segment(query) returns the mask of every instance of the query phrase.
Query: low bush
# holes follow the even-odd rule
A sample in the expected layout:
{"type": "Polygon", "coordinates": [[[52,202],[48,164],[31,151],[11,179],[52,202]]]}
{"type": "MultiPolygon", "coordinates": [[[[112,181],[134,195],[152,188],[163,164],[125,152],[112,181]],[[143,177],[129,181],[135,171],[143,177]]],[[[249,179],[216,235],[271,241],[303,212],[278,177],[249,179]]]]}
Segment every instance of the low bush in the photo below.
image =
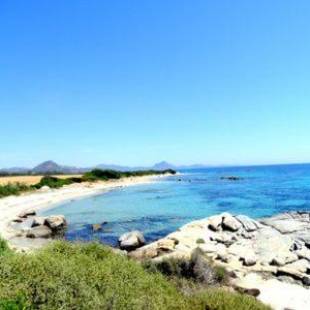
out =
{"type": "Polygon", "coordinates": [[[31,190],[31,187],[28,186],[22,183],[11,183],[4,185],[0,185],[0,198],[5,197],[11,195],[18,195],[23,192],[31,190]]]}
{"type": "Polygon", "coordinates": [[[68,178],[64,179],[51,176],[44,176],[40,181],[40,182],[32,186],[35,187],[33,188],[39,189],[44,186],[47,186],[51,188],[59,188],[65,185],[69,185],[75,183],[74,180],[76,178],[68,178]]]}
{"type": "Polygon", "coordinates": [[[201,252],[198,248],[191,256],[190,260],[173,258],[165,259],[161,261],[157,262],[145,262],[143,265],[146,270],[153,272],[159,272],[169,277],[184,278],[209,285],[222,284],[226,284],[228,277],[225,268],[216,266],[201,252]]]}
{"type": "Polygon", "coordinates": [[[107,180],[114,179],[118,179],[128,177],[144,176],[153,175],[159,175],[168,173],[173,174],[177,173],[174,170],[170,169],[162,171],[152,170],[130,171],[124,171],[126,172],[111,170],[107,170],[95,169],[89,172],[88,172],[83,175],[83,179],[86,181],[107,180]]]}
{"type": "Polygon", "coordinates": [[[0,299],[0,309],[3,310],[25,310],[29,309],[30,310],[32,307],[28,304],[25,302],[25,298],[22,296],[18,296],[14,299],[0,299]]]}
{"type": "Polygon", "coordinates": [[[0,258],[3,254],[4,255],[10,252],[10,250],[7,243],[4,239],[0,238],[0,258]]]}
{"type": "Polygon", "coordinates": [[[203,308],[198,308],[196,309],[215,310],[273,310],[269,307],[257,301],[254,297],[242,294],[236,293],[231,292],[226,289],[216,288],[210,288],[198,294],[192,295],[192,304],[195,304],[199,306],[203,304],[203,308]]]}
{"type": "Polygon", "coordinates": [[[4,256],[0,261],[0,300],[15,300],[17,296],[24,295],[26,303],[31,305],[35,309],[188,309],[188,302],[162,275],[146,273],[140,265],[122,256],[114,254],[106,247],[96,244],[71,244],[64,242],[55,242],[53,245],[34,254],[19,254],[4,256]]]}
{"type": "Polygon", "coordinates": [[[57,241],[45,248],[31,254],[14,253],[10,255],[3,255],[0,260],[0,309],[21,309],[25,310],[36,309],[113,309],[118,310],[167,309],[201,310],[205,309],[214,310],[265,310],[269,309],[250,297],[237,294],[229,293],[223,290],[205,290],[198,294],[185,295],[177,289],[174,283],[157,272],[148,272],[139,264],[121,255],[113,253],[109,248],[96,243],[74,244],[62,241],[57,241]]]}

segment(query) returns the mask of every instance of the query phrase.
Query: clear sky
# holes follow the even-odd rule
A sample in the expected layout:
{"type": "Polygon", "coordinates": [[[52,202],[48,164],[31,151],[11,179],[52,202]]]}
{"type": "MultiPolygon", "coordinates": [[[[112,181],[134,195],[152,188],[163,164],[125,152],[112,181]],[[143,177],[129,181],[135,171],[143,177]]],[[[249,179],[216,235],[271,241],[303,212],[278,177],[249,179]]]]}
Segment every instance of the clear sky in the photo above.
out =
{"type": "Polygon", "coordinates": [[[164,160],[179,164],[203,163],[212,165],[231,164],[254,164],[300,162],[310,162],[310,1],[268,0],[224,0],[220,1],[206,0],[145,0],[93,1],[65,0],[34,1],[0,0],[0,167],[15,166],[31,166],[50,158],[60,163],[86,166],[101,163],[145,165],[164,160]]]}

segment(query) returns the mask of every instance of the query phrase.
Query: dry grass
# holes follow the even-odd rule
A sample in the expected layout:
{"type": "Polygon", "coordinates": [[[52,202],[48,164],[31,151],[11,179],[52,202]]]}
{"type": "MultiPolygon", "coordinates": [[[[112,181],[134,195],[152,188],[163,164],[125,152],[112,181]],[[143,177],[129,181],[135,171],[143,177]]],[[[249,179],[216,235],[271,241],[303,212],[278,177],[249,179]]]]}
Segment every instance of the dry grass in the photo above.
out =
{"type": "MultiPolygon", "coordinates": [[[[34,176],[12,176],[0,177],[0,185],[6,185],[10,183],[14,184],[15,183],[22,183],[26,185],[32,185],[36,184],[40,181],[43,176],[38,175],[34,176]]],[[[71,177],[81,177],[81,175],[57,175],[57,178],[63,179],[71,177]]]]}

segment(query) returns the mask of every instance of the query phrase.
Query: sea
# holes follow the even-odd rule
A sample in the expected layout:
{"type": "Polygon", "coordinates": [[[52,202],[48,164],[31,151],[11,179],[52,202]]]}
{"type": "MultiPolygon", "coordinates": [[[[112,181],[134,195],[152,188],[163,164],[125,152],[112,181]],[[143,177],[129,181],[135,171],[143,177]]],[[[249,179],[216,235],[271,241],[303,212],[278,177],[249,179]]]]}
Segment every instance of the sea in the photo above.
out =
{"type": "Polygon", "coordinates": [[[148,243],[167,235],[188,222],[224,212],[229,212],[236,215],[243,214],[255,218],[265,217],[284,212],[302,210],[310,211],[310,164],[299,164],[297,165],[285,165],[209,168],[190,170],[182,170],[179,174],[161,179],[153,183],[120,188],[98,195],[65,203],[43,212],[42,215],[63,214],[69,223],[65,238],[69,240],[88,241],[94,240],[116,247],[118,238],[123,233],[134,230],[142,231],[148,243]],[[103,224],[101,231],[93,232],[92,224],[103,224]],[[237,176],[239,180],[230,180],[225,178],[229,176],[237,176]]]}

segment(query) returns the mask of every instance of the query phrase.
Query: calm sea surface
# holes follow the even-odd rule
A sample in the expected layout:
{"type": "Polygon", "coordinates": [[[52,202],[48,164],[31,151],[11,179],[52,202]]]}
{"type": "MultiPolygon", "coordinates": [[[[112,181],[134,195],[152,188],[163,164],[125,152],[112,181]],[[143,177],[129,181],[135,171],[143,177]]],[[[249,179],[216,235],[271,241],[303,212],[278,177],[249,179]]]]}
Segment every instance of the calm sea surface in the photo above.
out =
{"type": "Polygon", "coordinates": [[[152,241],[168,234],[189,221],[206,217],[226,211],[236,214],[244,214],[257,218],[291,210],[310,210],[310,164],[306,165],[294,165],[224,168],[213,168],[183,171],[181,176],[169,177],[153,184],[140,185],[114,190],[101,195],[75,201],[58,206],[43,213],[44,214],[64,214],[70,224],[65,237],[69,240],[99,240],[104,243],[116,245],[118,236],[125,232],[138,229],[143,232],[148,242],[152,241]],[[92,233],[91,224],[106,222],[102,232],[92,233]],[[232,175],[242,177],[239,181],[221,180],[221,177],[232,175]]]}

